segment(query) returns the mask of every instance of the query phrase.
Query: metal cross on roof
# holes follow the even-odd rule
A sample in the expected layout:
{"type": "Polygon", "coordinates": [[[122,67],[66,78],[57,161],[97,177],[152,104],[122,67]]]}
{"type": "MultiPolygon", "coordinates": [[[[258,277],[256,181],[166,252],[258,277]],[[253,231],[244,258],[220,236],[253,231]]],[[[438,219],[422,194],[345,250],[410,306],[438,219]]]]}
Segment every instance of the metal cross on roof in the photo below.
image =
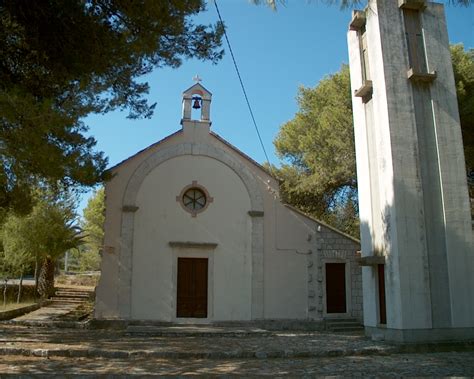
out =
{"type": "Polygon", "coordinates": [[[200,75],[196,75],[191,79],[194,81],[198,83],[202,81],[202,79],[198,76],[200,75]]]}

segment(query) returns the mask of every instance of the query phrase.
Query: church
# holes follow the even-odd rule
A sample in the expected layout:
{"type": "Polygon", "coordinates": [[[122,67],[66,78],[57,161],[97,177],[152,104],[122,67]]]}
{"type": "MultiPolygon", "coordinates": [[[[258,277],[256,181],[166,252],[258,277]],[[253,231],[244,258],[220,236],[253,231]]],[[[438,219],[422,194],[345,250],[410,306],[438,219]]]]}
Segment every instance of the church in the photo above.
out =
{"type": "Polygon", "coordinates": [[[106,184],[106,207],[104,247],[102,252],[101,275],[96,294],[95,319],[142,320],[179,323],[200,322],[270,320],[321,320],[333,317],[362,319],[362,288],[361,269],[358,263],[359,241],[281,202],[279,198],[279,183],[266,169],[211,130],[210,114],[212,95],[201,83],[197,82],[183,93],[182,128],[110,169],[111,178],[106,184]]]}

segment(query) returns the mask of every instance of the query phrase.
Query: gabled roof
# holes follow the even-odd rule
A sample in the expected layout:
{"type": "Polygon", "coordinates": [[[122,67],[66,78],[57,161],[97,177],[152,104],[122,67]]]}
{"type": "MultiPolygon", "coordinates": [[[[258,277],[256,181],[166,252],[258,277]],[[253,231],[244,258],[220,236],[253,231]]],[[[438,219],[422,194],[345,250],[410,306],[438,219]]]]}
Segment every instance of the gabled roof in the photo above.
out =
{"type": "Polygon", "coordinates": [[[246,154],[226,140],[220,136],[218,134],[211,131],[210,134],[211,135],[224,144],[233,150],[244,158],[249,161],[263,171],[268,175],[278,181],[278,180],[269,170],[246,154]]]}
{"type": "Polygon", "coordinates": [[[184,91],[183,90],[183,94],[189,91],[195,87],[200,87],[200,89],[206,92],[212,96],[212,93],[208,90],[201,84],[199,83],[195,83],[184,91]]]}
{"type": "Polygon", "coordinates": [[[295,207],[288,204],[282,203],[284,206],[298,214],[331,230],[359,244],[360,244],[360,240],[357,239],[345,233],[330,225],[311,216],[299,209],[295,207]]]}
{"type": "MultiPolygon", "coordinates": [[[[210,135],[225,145],[257,167],[271,177],[278,181],[278,180],[270,171],[260,164],[236,147],[214,132],[210,131],[210,135]]],[[[154,143],[125,159],[106,170],[111,171],[116,169],[122,165],[136,157],[144,152],[157,147],[161,144],[173,138],[184,131],[181,129],[177,131],[154,143]]]]}
{"type": "Polygon", "coordinates": [[[132,155],[116,164],[108,169],[106,171],[110,171],[114,170],[123,164],[129,161],[144,152],[154,148],[166,141],[181,133],[182,133],[183,129],[181,129],[177,131],[152,144],[145,148],[132,155]]]}
{"type": "MultiPolygon", "coordinates": [[[[246,154],[226,140],[214,132],[210,131],[210,135],[228,147],[271,177],[278,181],[278,180],[270,171],[246,154]]],[[[313,217],[307,214],[298,208],[282,202],[282,205],[306,218],[323,226],[355,242],[360,244],[359,240],[313,217]]],[[[131,156],[111,167],[106,171],[111,171],[117,169],[118,167],[136,157],[144,152],[155,148],[161,144],[173,138],[184,131],[181,129],[173,133],[141,150],[131,156]]]]}

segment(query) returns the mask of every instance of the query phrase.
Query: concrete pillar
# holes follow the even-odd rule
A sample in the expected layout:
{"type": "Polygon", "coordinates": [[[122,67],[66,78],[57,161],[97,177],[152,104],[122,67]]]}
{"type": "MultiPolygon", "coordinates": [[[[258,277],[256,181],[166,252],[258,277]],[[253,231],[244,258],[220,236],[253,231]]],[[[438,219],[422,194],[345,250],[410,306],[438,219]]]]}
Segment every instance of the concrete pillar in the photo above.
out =
{"type": "Polygon", "coordinates": [[[364,298],[364,322],[367,334],[397,341],[426,341],[474,338],[474,254],[464,158],[455,87],[443,6],[421,0],[370,0],[366,10],[354,12],[348,35],[359,192],[364,298]],[[382,307],[385,300],[386,320],[382,307]]]}

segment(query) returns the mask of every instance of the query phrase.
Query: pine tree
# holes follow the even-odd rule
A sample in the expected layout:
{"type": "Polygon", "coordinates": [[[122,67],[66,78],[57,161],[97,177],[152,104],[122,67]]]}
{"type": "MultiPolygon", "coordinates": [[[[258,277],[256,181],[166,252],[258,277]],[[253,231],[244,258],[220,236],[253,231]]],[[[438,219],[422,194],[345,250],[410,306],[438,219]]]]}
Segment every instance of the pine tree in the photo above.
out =
{"type": "Polygon", "coordinates": [[[33,204],[32,189],[39,185],[76,187],[93,185],[103,180],[107,161],[102,153],[95,151],[95,138],[86,136],[87,128],[82,119],[92,113],[105,113],[115,109],[127,109],[130,118],[151,117],[154,106],[143,99],[149,88],[148,83],[136,80],[156,68],[167,66],[178,67],[183,59],[194,58],[216,62],[224,55],[220,48],[223,25],[206,26],[192,23],[191,17],[205,9],[204,0],[135,1],[49,0],[40,1],[18,0],[6,0],[0,2],[0,200],[0,208],[14,208],[27,214],[33,204]]]}
{"type": "MultiPolygon", "coordinates": [[[[276,150],[282,162],[282,167],[273,169],[282,181],[281,192],[283,200],[342,230],[358,238],[359,234],[357,188],[356,168],[349,70],[344,64],[340,71],[323,79],[313,88],[301,87],[298,92],[299,109],[294,118],[282,126],[274,142],[276,150]]],[[[474,49],[464,50],[463,44],[451,46],[451,52],[456,86],[468,179],[471,197],[474,196],[474,49]]]]}
{"type": "Polygon", "coordinates": [[[105,192],[103,187],[94,193],[94,195],[90,198],[86,207],[83,212],[83,221],[81,225],[84,233],[84,244],[81,250],[81,254],[79,259],[81,271],[96,270],[100,269],[100,254],[102,249],[104,234],[105,208],[105,192]]]}

